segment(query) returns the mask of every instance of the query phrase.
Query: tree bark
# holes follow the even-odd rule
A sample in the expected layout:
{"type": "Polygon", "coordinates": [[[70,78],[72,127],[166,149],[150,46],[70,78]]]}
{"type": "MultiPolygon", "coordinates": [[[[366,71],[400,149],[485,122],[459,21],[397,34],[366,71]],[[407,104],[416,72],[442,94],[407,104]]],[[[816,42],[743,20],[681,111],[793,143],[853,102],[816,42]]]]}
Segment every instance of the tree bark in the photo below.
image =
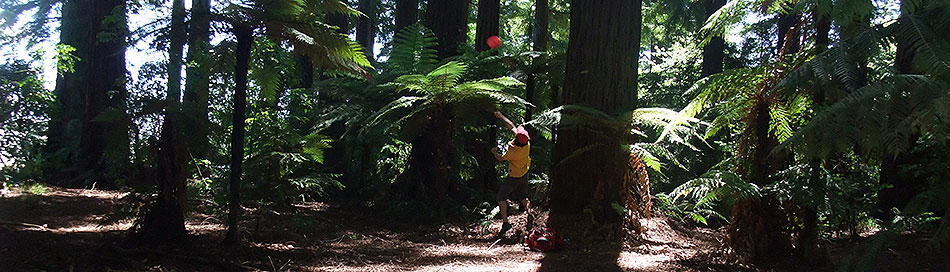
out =
{"type": "MultiPolygon", "coordinates": [[[[412,140],[412,150],[409,160],[409,167],[403,175],[394,184],[394,191],[397,199],[432,203],[431,211],[442,217],[452,213],[457,209],[449,208],[452,201],[458,201],[455,194],[458,188],[458,171],[453,165],[454,158],[452,137],[455,125],[454,114],[450,104],[436,107],[429,116],[430,120],[421,134],[412,140]]],[[[424,216],[417,218],[427,221],[435,219],[424,216]]]]}
{"type": "Polygon", "coordinates": [[[410,25],[417,23],[418,19],[419,4],[418,0],[396,0],[395,15],[395,24],[394,35],[399,32],[404,28],[410,25]]]}
{"type": "Polygon", "coordinates": [[[184,23],[185,11],[183,0],[172,0],[172,16],[170,24],[170,41],[168,51],[169,58],[166,71],[168,76],[166,101],[169,107],[177,107],[180,102],[182,93],[181,90],[181,80],[182,78],[181,69],[183,61],[183,49],[186,38],[185,21],[184,23]]]}
{"type": "MultiPolygon", "coordinates": [[[[633,107],[636,103],[637,91],[637,58],[639,50],[641,13],[641,1],[585,0],[573,0],[571,4],[571,27],[568,48],[565,84],[562,96],[564,103],[590,106],[610,114],[614,114],[633,107]]],[[[620,240],[623,216],[612,207],[612,203],[622,203],[621,183],[628,160],[629,151],[622,148],[619,136],[613,133],[599,133],[588,130],[572,129],[561,127],[558,131],[554,161],[562,165],[554,170],[550,186],[551,204],[551,214],[548,224],[571,236],[613,243],[620,240]],[[595,150],[583,151],[592,146],[601,146],[595,150]],[[562,161],[570,157],[570,161],[562,161]]]]}
{"type": "Polygon", "coordinates": [[[156,152],[158,173],[157,177],[160,190],[158,198],[143,222],[139,235],[141,243],[149,244],[162,243],[171,244],[182,239],[187,233],[185,228],[182,208],[186,198],[185,189],[186,185],[187,171],[185,167],[183,142],[177,128],[180,124],[181,116],[180,100],[181,96],[181,68],[183,60],[183,48],[185,41],[185,27],[184,22],[185,12],[183,0],[173,0],[172,5],[172,14],[170,32],[169,59],[165,70],[168,74],[165,112],[160,138],[156,152]]]}
{"type": "Polygon", "coordinates": [[[491,49],[487,43],[488,38],[492,36],[497,36],[499,33],[500,5],[499,0],[478,0],[476,24],[475,49],[478,51],[486,51],[491,49]]]}
{"type": "MultiPolygon", "coordinates": [[[[534,51],[545,52],[548,50],[548,41],[549,37],[548,28],[550,11],[548,4],[548,0],[535,0],[535,19],[534,38],[535,38],[532,50],[534,51]]],[[[526,88],[525,99],[530,103],[537,105],[535,102],[535,98],[537,90],[537,78],[534,73],[529,73],[526,83],[526,88]]],[[[529,122],[532,118],[533,109],[529,107],[525,111],[525,120],[529,122]]]]}
{"type": "MultiPolygon", "coordinates": [[[[779,49],[771,77],[762,81],[756,88],[756,93],[752,96],[753,102],[743,120],[745,127],[741,134],[737,149],[740,162],[736,172],[750,182],[761,187],[772,183],[771,176],[784,166],[785,162],[783,156],[771,156],[771,152],[779,143],[776,136],[769,129],[771,121],[771,106],[779,99],[769,90],[789,71],[784,62],[786,56],[796,53],[800,48],[798,41],[801,32],[797,25],[799,15],[789,14],[781,17],[777,25],[780,33],[779,49]]],[[[778,199],[773,195],[764,195],[760,197],[752,197],[738,201],[733,207],[731,222],[727,229],[729,245],[741,256],[754,263],[761,264],[774,261],[781,256],[786,256],[792,247],[790,239],[782,230],[788,223],[788,215],[779,205],[778,199]]]]}
{"type": "Polygon", "coordinates": [[[237,38],[236,62],[235,67],[235,81],[234,106],[232,122],[231,149],[231,159],[230,168],[228,229],[225,239],[226,244],[237,244],[239,230],[238,226],[239,218],[242,212],[240,193],[244,145],[246,100],[248,79],[248,68],[251,49],[251,44],[253,40],[251,27],[245,24],[234,25],[234,32],[237,38]]]}
{"type": "Polygon", "coordinates": [[[94,120],[110,108],[125,114],[127,91],[125,87],[125,38],[128,34],[124,1],[116,0],[91,1],[87,0],[64,1],[62,9],[63,21],[61,32],[61,42],[76,48],[74,55],[80,59],[74,64],[75,72],[58,74],[56,92],[60,112],[53,115],[50,132],[49,149],[52,153],[64,149],[70,151],[61,165],[55,166],[56,179],[62,179],[59,183],[65,186],[88,186],[97,181],[101,187],[110,181],[102,177],[108,169],[113,169],[128,161],[128,125],[122,121],[100,121],[94,120]],[[78,152],[69,148],[78,145],[78,152]]]}
{"type": "MultiPolygon", "coordinates": [[[[703,60],[702,64],[701,77],[705,78],[713,74],[719,73],[723,71],[723,65],[725,45],[723,37],[719,36],[713,36],[710,40],[703,48],[703,60]]],[[[704,0],[706,18],[708,18],[725,4],[725,0],[704,0]]]]}
{"type": "Polygon", "coordinates": [[[206,158],[210,148],[208,127],[210,126],[209,116],[210,80],[210,59],[209,52],[211,47],[209,43],[211,34],[210,23],[210,15],[211,0],[192,0],[191,19],[189,24],[187,60],[190,64],[186,68],[186,81],[183,96],[183,114],[187,127],[192,128],[189,133],[193,133],[191,137],[187,137],[188,143],[188,148],[195,158],[206,158]]]}
{"type": "Polygon", "coordinates": [[[437,56],[442,59],[459,55],[461,52],[458,47],[467,40],[468,22],[468,8],[469,0],[429,0],[426,14],[426,26],[433,31],[438,40],[435,48],[437,52],[437,56]]]}
{"type": "Polygon", "coordinates": [[[374,46],[376,36],[377,14],[376,10],[378,5],[378,0],[359,0],[358,5],[358,10],[365,15],[365,17],[361,16],[357,21],[356,28],[356,40],[364,49],[367,58],[373,62],[375,61],[374,46]]]}

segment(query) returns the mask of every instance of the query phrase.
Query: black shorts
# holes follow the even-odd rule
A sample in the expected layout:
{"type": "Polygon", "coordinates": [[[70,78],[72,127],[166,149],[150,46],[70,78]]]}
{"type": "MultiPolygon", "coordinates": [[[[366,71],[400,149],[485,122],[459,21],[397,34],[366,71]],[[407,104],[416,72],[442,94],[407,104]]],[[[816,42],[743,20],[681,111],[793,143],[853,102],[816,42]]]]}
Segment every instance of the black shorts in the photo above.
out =
{"type": "Polygon", "coordinates": [[[519,201],[527,198],[527,175],[521,176],[523,177],[516,178],[509,176],[506,178],[498,192],[496,199],[498,201],[504,201],[508,200],[519,201]]]}

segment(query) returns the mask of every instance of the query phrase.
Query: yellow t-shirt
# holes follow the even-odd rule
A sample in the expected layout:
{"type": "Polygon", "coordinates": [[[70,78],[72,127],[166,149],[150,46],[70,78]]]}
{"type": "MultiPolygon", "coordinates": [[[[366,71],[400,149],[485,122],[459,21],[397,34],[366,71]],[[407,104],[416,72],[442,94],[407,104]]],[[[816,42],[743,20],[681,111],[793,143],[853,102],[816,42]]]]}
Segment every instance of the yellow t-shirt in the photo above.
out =
{"type": "Polygon", "coordinates": [[[508,144],[506,152],[502,156],[502,160],[509,160],[509,176],[516,178],[520,178],[526,174],[530,167],[531,160],[529,156],[530,147],[530,143],[522,147],[515,145],[514,140],[508,144]]]}

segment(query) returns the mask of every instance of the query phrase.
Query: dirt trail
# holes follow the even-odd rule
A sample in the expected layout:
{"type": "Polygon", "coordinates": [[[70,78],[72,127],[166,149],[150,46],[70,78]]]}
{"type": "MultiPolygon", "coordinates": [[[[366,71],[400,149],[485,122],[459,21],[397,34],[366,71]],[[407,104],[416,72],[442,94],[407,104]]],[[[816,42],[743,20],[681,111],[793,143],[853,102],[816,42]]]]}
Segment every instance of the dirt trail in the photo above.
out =
{"type": "Polygon", "coordinates": [[[32,194],[17,190],[4,192],[0,200],[0,265],[12,270],[145,271],[190,270],[224,270],[241,266],[270,271],[623,271],[707,271],[716,267],[733,270],[738,268],[714,264],[722,237],[722,233],[706,230],[676,231],[664,218],[654,218],[641,221],[647,232],[643,244],[620,250],[572,250],[546,254],[524,250],[518,242],[525,218],[525,214],[516,214],[511,219],[516,227],[498,244],[492,233],[500,227],[498,220],[486,228],[449,225],[438,227],[422,227],[383,221],[358,208],[341,208],[322,203],[302,203],[285,212],[250,210],[242,224],[247,243],[237,250],[222,250],[218,245],[226,230],[217,219],[195,214],[189,216],[187,226],[192,236],[192,242],[175,250],[131,253],[116,249],[113,242],[121,239],[130,223],[99,225],[100,220],[114,209],[118,198],[124,194],[117,192],[52,188],[41,194],[32,194]]]}

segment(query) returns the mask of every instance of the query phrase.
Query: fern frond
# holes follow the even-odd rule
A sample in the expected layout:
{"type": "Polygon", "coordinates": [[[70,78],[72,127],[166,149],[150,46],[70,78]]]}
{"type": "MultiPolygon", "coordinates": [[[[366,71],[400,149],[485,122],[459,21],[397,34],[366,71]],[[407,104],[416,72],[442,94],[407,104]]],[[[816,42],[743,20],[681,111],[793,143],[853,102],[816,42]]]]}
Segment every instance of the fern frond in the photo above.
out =
{"type": "Polygon", "coordinates": [[[435,36],[431,31],[420,24],[413,24],[405,28],[395,35],[393,39],[393,48],[389,58],[389,63],[394,73],[412,74],[427,71],[439,61],[434,48],[437,44],[437,40],[435,36]]]}
{"type": "MultiPolygon", "coordinates": [[[[381,109],[372,117],[367,127],[374,127],[378,126],[381,122],[388,119],[398,111],[402,109],[414,107],[418,103],[425,101],[427,99],[424,97],[410,96],[403,96],[389,103],[381,109]]],[[[388,123],[387,128],[392,126],[394,123],[388,123]]]]}

